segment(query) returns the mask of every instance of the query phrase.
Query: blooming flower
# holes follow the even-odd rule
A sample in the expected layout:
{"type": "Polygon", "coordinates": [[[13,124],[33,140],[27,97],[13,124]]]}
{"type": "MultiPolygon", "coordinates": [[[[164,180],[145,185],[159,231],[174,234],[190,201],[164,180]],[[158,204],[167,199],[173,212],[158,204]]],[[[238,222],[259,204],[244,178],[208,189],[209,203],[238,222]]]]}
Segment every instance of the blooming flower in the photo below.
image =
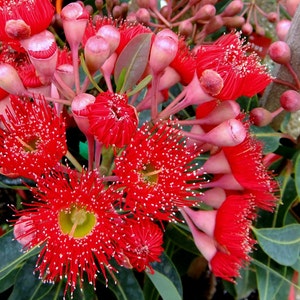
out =
{"type": "Polygon", "coordinates": [[[53,171],[44,178],[40,177],[37,180],[37,188],[32,189],[37,200],[30,204],[29,208],[18,212],[19,220],[18,226],[25,222],[23,230],[15,231],[16,240],[25,241],[27,236],[31,238],[24,246],[29,249],[40,244],[44,246],[39,255],[36,268],[44,282],[53,282],[66,277],[65,293],[69,286],[72,294],[79,279],[82,285],[84,271],[87,275],[88,281],[95,286],[96,274],[99,268],[106,279],[106,270],[112,272],[113,268],[108,261],[113,257],[118,255],[115,242],[122,237],[115,229],[115,225],[119,218],[111,205],[120,196],[110,189],[105,189],[97,171],[90,172],[84,171],[79,175],[74,171],[68,168],[65,173],[58,169],[53,171]]]}
{"type": "Polygon", "coordinates": [[[150,264],[152,262],[161,260],[159,258],[163,251],[162,245],[163,241],[163,233],[159,226],[154,223],[148,219],[141,219],[137,220],[133,219],[127,219],[125,225],[122,225],[122,229],[126,234],[120,242],[122,245],[121,249],[128,260],[130,265],[138,271],[140,272],[145,270],[149,270],[152,274],[154,271],[150,264]]]}
{"type": "Polygon", "coordinates": [[[12,108],[7,110],[7,117],[2,116],[1,119],[5,129],[0,129],[0,164],[7,173],[17,173],[21,176],[28,178],[34,179],[36,175],[44,174],[48,168],[54,167],[65,154],[67,150],[65,134],[65,127],[61,117],[57,116],[56,111],[48,105],[41,99],[36,99],[32,102],[11,96],[11,104],[12,108]]]}
{"type": "Polygon", "coordinates": [[[167,123],[157,123],[151,128],[147,123],[138,129],[131,142],[127,147],[115,161],[116,166],[114,172],[119,178],[119,186],[124,188],[126,194],[125,207],[135,213],[157,218],[161,220],[176,220],[175,214],[178,206],[192,205],[195,202],[191,201],[195,194],[193,190],[194,186],[190,181],[197,180],[197,177],[191,169],[191,163],[198,153],[192,148],[188,149],[183,138],[179,133],[179,129],[169,127],[167,123]]]}
{"type": "Polygon", "coordinates": [[[138,125],[138,118],[134,107],[128,104],[128,99],[126,95],[109,92],[99,93],[94,103],[88,106],[88,117],[90,125],[90,132],[95,135],[99,142],[103,143],[105,146],[109,146],[113,145],[117,147],[122,147],[130,142],[130,140],[138,125]]]}
{"type": "Polygon", "coordinates": [[[243,45],[243,42],[240,38],[240,33],[232,33],[221,36],[217,41],[209,45],[202,45],[197,52],[197,66],[196,68],[199,78],[206,69],[211,69],[219,73],[224,82],[224,86],[221,92],[216,97],[223,100],[234,100],[241,96],[246,96],[251,97],[264,89],[271,81],[270,75],[266,72],[266,68],[259,63],[258,56],[254,53],[246,55],[247,45],[243,45]]]}
{"type": "Polygon", "coordinates": [[[49,26],[54,14],[54,7],[49,0],[18,0],[14,1],[6,0],[0,0],[0,40],[8,42],[11,41],[27,38],[44,30],[49,26]]]}

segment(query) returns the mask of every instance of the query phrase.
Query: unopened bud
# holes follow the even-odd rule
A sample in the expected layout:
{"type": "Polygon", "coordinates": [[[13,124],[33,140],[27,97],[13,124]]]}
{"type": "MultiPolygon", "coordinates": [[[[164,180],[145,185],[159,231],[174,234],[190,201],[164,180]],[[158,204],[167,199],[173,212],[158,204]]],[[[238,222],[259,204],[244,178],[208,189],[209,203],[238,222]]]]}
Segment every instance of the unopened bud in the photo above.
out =
{"type": "Polygon", "coordinates": [[[0,88],[1,88],[6,91],[10,94],[17,95],[23,95],[26,91],[26,90],[15,68],[8,64],[4,63],[0,65],[0,88]]]}
{"type": "Polygon", "coordinates": [[[240,16],[235,16],[231,17],[223,17],[223,21],[225,26],[232,28],[235,28],[242,27],[242,26],[245,22],[245,21],[244,17],[240,16]]]}
{"type": "Polygon", "coordinates": [[[29,38],[28,37],[31,35],[31,29],[29,25],[25,23],[22,19],[19,19],[15,20],[8,20],[5,24],[5,31],[8,36],[13,39],[19,39],[17,40],[29,38]]]}
{"type": "Polygon", "coordinates": [[[143,8],[139,8],[136,12],[136,18],[139,23],[144,24],[148,24],[150,21],[150,14],[147,9],[143,8]]]}
{"type": "Polygon", "coordinates": [[[105,39],[105,41],[109,44],[110,50],[110,54],[112,54],[116,50],[119,45],[120,41],[120,34],[119,32],[114,26],[110,25],[105,25],[100,27],[96,34],[96,36],[99,36],[105,39]]]}
{"type": "Polygon", "coordinates": [[[210,69],[206,69],[208,70],[203,71],[201,76],[199,80],[200,80],[200,83],[205,92],[213,96],[218,95],[221,91],[224,85],[224,83],[222,77],[215,71],[210,69]]]}
{"type": "Polygon", "coordinates": [[[117,19],[121,17],[122,15],[122,10],[121,6],[117,5],[119,6],[114,6],[112,10],[112,14],[113,18],[117,19]]]}
{"type": "Polygon", "coordinates": [[[155,73],[160,73],[172,62],[176,55],[178,50],[178,39],[177,35],[168,29],[164,29],[156,35],[151,49],[149,62],[150,66],[155,73]]]}
{"type": "Polygon", "coordinates": [[[206,34],[210,34],[220,29],[224,24],[223,18],[219,15],[215,15],[217,16],[212,17],[210,21],[204,26],[205,32],[206,34]]]}
{"type": "Polygon", "coordinates": [[[300,4],[300,0],[286,0],[285,4],[287,11],[290,15],[292,17],[294,16],[298,6],[300,4]]]}
{"type": "Polygon", "coordinates": [[[100,11],[101,11],[103,7],[103,0],[95,0],[95,6],[99,12],[100,11]]]}
{"type": "Polygon", "coordinates": [[[192,35],[193,31],[193,25],[190,21],[186,20],[181,22],[178,29],[180,34],[186,37],[190,37],[192,35]]]}
{"type": "Polygon", "coordinates": [[[17,221],[14,226],[14,230],[13,231],[15,239],[24,247],[26,248],[30,246],[30,242],[34,239],[35,235],[35,230],[33,230],[34,226],[32,221],[29,215],[29,217],[24,215],[20,217],[17,221]]]}
{"type": "Polygon", "coordinates": [[[269,54],[271,59],[275,62],[279,64],[286,64],[290,62],[291,58],[291,50],[289,46],[286,42],[282,41],[277,41],[273,43],[272,43],[269,48],[269,54]]]}
{"type": "Polygon", "coordinates": [[[243,24],[241,29],[243,33],[244,34],[248,36],[249,35],[253,32],[253,26],[248,22],[244,24],[243,24]]]}
{"type": "Polygon", "coordinates": [[[238,15],[242,10],[244,6],[243,1],[239,0],[235,0],[230,2],[229,3],[225,9],[222,13],[222,16],[227,17],[232,17],[238,15]]]}
{"type": "Polygon", "coordinates": [[[87,41],[85,45],[84,51],[85,61],[88,69],[91,73],[92,74],[99,70],[101,66],[102,66],[109,56],[110,54],[110,46],[108,42],[103,38],[100,36],[91,36],[87,41]]]}
{"type": "Polygon", "coordinates": [[[290,112],[295,112],[299,110],[300,110],[300,93],[294,90],[287,90],[281,95],[280,99],[280,103],[283,109],[290,112]]]}
{"type": "Polygon", "coordinates": [[[256,126],[261,127],[266,126],[272,122],[273,118],[273,117],[272,113],[265,109],[261,107],[257,107],[257,108],[252,109],[250,113],[250,121],[256,126]]]}
{"type": "Polygon", "coordinates": [[[137,5],[141,8],[145,8],[148,9],[150,6],[150,0],[138,0],[136,1],[137,5]]]}
{"type": "Polygon", "coordinates": [[[258,25],[256,25],[255,30],[255,31],[258,35],[263,36],[265,35],[265,29],[262,27],[258,25]]]}
{"type": "Polygon", "coordinates": [[[208,21],[213,17],[216,15],[216,10],[215,6],[210,4],[206,4],[200,8],[196,14],[195,19],[198,21],[196,22],[202,23],[208,21]]]}
{"type": "Polygon", "coordinates": [[[275,12],[270,12],[267,14],[267,18],[269,22],[274,23],[278,20],[279,17],[277,13],[275,12]]]}
{"type": "Polygon", "coordinates": [[[284,19],[280,21],[276,24],[276,33],[279,39],[279,40],[283,41],[286,40],[287,35],[291,25],[291,21],[289,20],[284,19]]]}

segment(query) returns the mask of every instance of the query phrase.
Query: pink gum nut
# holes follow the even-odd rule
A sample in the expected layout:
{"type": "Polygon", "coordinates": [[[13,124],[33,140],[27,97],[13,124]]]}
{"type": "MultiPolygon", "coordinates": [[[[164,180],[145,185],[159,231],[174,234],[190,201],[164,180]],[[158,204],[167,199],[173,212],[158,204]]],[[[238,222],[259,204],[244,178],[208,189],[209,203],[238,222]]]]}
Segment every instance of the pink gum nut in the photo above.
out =
{"type": "Polygon", "coordinates": [[[225,190],[219,187],[215,187],[211,189],[209,189],[199,196],[199,200],[212,207],[218,209],[226,199],[226,195],[225,190]]]}
{"type": "Polygon", "coordinates": [[[231,169],[229,164],[223,151],[219,151],[217,154],[211,155],[198,172],[200,171],[201,173],[205,172],[206,173],[218,174],[227,173],[231,173],[231,169]]]}
{"type": "Polygon", "coordinates": [[[276,33],[279,39],[279,40],[283,41],[286,40],[287,35],[291,25],[291,21],[289,20],[284,19],[280,21],[276,24],[276,33]]]}
{"type": "Polygon", "coordinates": [[[295,112],[299,110],[300,110],[300,93],[294,90],[287,90],[281,95],[280,99],[280,103],[283,109],[290,112],[295,112]]]}
{"type": "Polygon", "coordinates": [[[105,62],[109,56],[110,54],[110,46],[108,42],[103,38],[100,36],[91,36],[87,41],[84,48],[84,52],[85,60],[87,67],[91,74],[95,73],[105,62]]]}
{"type": "Polygon", "coordinates": [[[75,97],[74,98],[72,102],[71,107],[75,121],[81,131],[86,135],[90,135],[89,130],[90,124],[89,126],[89,121],[87,116],[88,110],[87,111],[87,106],[94,103],[96,98],[93,95],[85,93],[81,93],[83,94],[80,94],[75,97]]]}
{"type": "Polygon", "coordinates": [[[9,94],[18,95],[23,95],[27,92],[15,68],[8,64],[4,63],[3,63],[1,64],[0,65],[0,87],[4,90],[8,92],[9,94]]]}
{"type": "Polygon", "coordinates": [[[286,42],[282,41],[277,41],[273,43],[272,43],[269,48],[269,54],[271,59],[275,62],[279,64],[286,64],[290,62],[291,58],[291,50],[289,46],[286,42]]]}
{"type": "Polygon", "coordinates": [[[81,43],[88,21],[89,17],[89,13],[81,2],[75,2],[67,5],[62,9],[61,13],[61,17],[65,35],[68,42],[71,48],[77,45],[77,46],[81,43]]]}
{"type": "Polygon", "coordinates": [[[155,36],[154,41],[151,48],[149,64],[155,74],[161,73],[174,59],[178,50],[178,36],[168,29],[164,29],[155,36]]]}
{"type": "Polygon", "coordinates": [[[56,70],[56,72],[60,77],[65,84],[70,88],[73,88],[74,84],[74,73],[73,75],[74,70],[73,65],[69,64],[63,64],[59,66],[58,66],[56,70]]]}
{"type": "Polygon", "coordinates": [[[224,82],[222,78],[217,72],[213,70],[208,69],[204,71],[203,71],[199,80],[201,85],[205,92],[213,96],[218,95],[221,91],[224,86],[224,82]]]}
{"type": "Polygon", "coordinates": [[[101,27],[100,27],[96,34],[97,37],[101,37],[109,44],[110,50],[110,54],[112,54],[116,50],[119,45],[120,41],[120,34],[119,32],[114,26],[110,25],[105,25],[101,27]]]}
{"type": "Polygon", "coordinates": [[[49,84],[51,81],[56,68],[58,55],[58,50],[55,38],[53,34],[46,30],[40,33],[33,36],[25,40],[20,41],[22,45],[26,50],[30,59],[36,70],[38,76],[43,84],[49,84]]]}

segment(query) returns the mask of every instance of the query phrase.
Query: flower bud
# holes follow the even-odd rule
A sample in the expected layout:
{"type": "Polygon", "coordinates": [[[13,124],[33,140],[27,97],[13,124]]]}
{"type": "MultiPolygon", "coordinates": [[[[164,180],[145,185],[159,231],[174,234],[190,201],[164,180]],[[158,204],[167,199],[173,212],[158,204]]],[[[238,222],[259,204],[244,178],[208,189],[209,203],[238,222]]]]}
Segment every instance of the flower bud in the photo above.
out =
{"type": "Polygon", "coordinates": [[[300,93],[294,90],[287,90],[281,95],[280,99],[280,103],[283,109],[290,112],[295,112],[299,110],[300,110],[300,93]]]}
{"type": "Polygon", "coordinates": [[[291,21],[289,20],[284,19],[280,21],[279,21],[276,26],[276,33],[279,39],[279,40],[283,41],[286,40],[287,35],[290,27],[291,25],[291,21]]]}
{"type": "Polygon", "coordinates": [[[235,28],[242,27],[242,26],[245,22],[245,21],[244,17],[240,16],[235,16],[231,17],[223,17],[223,21],[225,26],[232,28],[235,28]]]}
{"type": "Polygon", "coordinates": [[[87,67],[91,74],[95,73],[102,66],[109,56],[110,54],[110,46],[108,42],[103,38],[100,36],[95,35],[97,36],[93,36],[88,39],[85,45],[84,52],[85,60],[87,67]]]}
{"type": "Polygon", "coordinates": [[[265,29],[262,27],[258,25],[256,25],[255,30],[255,31],[258,35],[263,36],[265,35],[265,29]]]}
{"type": "Polygon", "coordinates": [[[5,31],[8,37],[9,37],[13,39],[24,39],[28,38],[31,34],[31,30],[30,26],[26,24],[23,20],[19,19],[17,20],[8,20],[5,24],[5,31]]]}
{"type": "Polygon", "coordinates": [[[56,70],[60,77],[66,85],[72,89],[74,85],[74,70],[73,65],[69,64],[63,64],[59,66],[58,66],[56,70]]]}
{"type": "Polygon", "coordinates": [[[101,11],[103,7],[103,0],[95,0],[95,6],[97,9],[97,10],[101,11]]]}
{"type": "Polygon", "coordinates": [[[150,20],[150,14],[147,9],[143,8],[139,8],[136,12],[136,18],[138,22],[142,24],[147,24],[145,25],[149,24],[150,20]]]}
{"type": "Polygon", "coordinates": [[[190,37],[192,35],[193,31],[193,25],[190,21],[186,20],[181,22],[180,23],[179,27],[178,29],[180,34],[186,37],[190,37]]]}
{"type": "Polygon", "coordinates": [[[287,11],[290,15],[292,17],[294,16],[298,6],[300,4],[300,0],[286,0],[285,4],[287,11]]]}
{"type": "Polygon", "coordinates": [[[267,18],[269,22],[273,23],[277,22],[277,21],[279,18],[278,14],[275,12],[270,12],[267,14],[267,18]]]}
{"type": "Polygon", "coordinates": [[[203,5],[197,12],[195,18],[197,21],[197,22],[201,23],[205,22],[209,20],[216,15],[216,10],[215,6],[210,4],[205,4],[207,5],[203,5]]]}
{"type": "Polygon", "coordinates": [[[23,95],[26,91],[26,90],[15,68],[8,64],[4,63],[0,64],[0,88],[1,88],[11,94],[16,95],[23,95]]]}
{"type": "Polygon", "coordinates": [[[243,2],[240,0],[236,0],[229,2],[229,3],[225,9],[222,13],[222,16],[227,17],[232,17],[238,15],[242,10],[244,6],[243,2]]]}
{"type": "Polygon", "coordinates": [[[224,85],[224,83],[222,77],[215,71],[210,69],[206,69],[208,70],[203,71],[199,80],[200,80],[201,87],[202,87],[204,91],[210,95],[214,96],[219,94],[221,91],[224,85]]]}
{"type": "Polygon", "coordinates": [[[249,22],[245,22],[247,23],[243,24],[241,29],[243,33],[243,34],[248,35],[250,35],[253,31],[253,27],[249,22]]]}
{"type": "Polygon", "coordinates": [[[62,9],[61,13],[61,17],[66,38],[71,48],[74,45],[78,45],[81,43],[89,18],[89,14],[81,2],[75,2],[67,5],[62,9]]]}
{"type": "Polygon", "coordinates": [[[110,54],[114,53],[118,46],[119,46],[120,40],[120,34],[119,32],[114,26],[110,25],[105,25],[101,27],[100,27],[96,34],[96,36],[99,36],[103,38],[109,44],[110,50],[110,54]]]}
{"type": "Polygon", "coordinates": [[[30,244],[30,243],[35,236],[34,226],[33,225],[32,221],[29,216],[24,216],[20,217],[17,221],[14,226],[14,230],[13,231],[15,239],[24,247],[26,248],[31,245],[30,244]],[[30,234],[27,233],[30,232],[30,234]]]}
{"type": "Polygon", "coordinates": [[[286,42],[282,41],[277,41],[273,43],[272,43],[269,48],[269,54],[271,59],[275,62],[279,64],[286,64],[290,62],[291,58],[291,50],[289,46],[286,42]]]}
{"type": "Polygon", "coordinates": [[[250,121],[256,126],[257,126],[261,127],[266,126],[272,122],[273,118],[273,117],[272,113],[265,109],[261,107],[257,107],[257,108],[252,109],[250,113],[250,121]]]}
{"type": "Polygon", "coordinates": [[[173,60],[177,54],[178,46],[178,39],[177,35],[172,32],[172,31],[168,29],[164,29],[159,33],[156,36],[152,45],[149,62],[150,66],[155,73],[159,73],[163,71],[173,60]]]}

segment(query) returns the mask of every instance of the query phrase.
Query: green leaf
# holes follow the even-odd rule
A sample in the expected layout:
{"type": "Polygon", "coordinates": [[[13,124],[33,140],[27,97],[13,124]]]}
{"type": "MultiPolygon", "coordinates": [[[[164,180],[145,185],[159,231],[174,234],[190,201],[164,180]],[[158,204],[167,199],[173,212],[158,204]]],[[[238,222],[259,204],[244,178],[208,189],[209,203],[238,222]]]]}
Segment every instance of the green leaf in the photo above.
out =
{"type": "Polygon", "coordinates": [[[300,152],[299,152],[296,158],[296,160],[294,164],[295,178],[295,184],[298,197],[300,198],[300,152]]]}
{"type": "Polygon", "coordinates": [[[86,159],[88,159],[88,146],[87,142],[81,142],[80,140],[79,145],[79,152],[82,157],[86,159]]]}
{"type": "Polygon", "coordinates": [[[258,240],[259,244],[264,251],[266,253],[279,264],[287,266],[291,266],[296,263],[297,259],[299,258],[300,246],[300,224],[293,224],[278,228],[268,228],[258,229],[252,228],[258,240]]]}
{"type": "Polygon", "coordinates": [[[119,272],[115,274],[115,275],[117,279],[117,283],[115,284],[112,283],[108,285],[109,289],[115,294],[118,300],[129,300],[136,299],[143,300],[144,298],[143,293],[138,282],[137,281],[135,276],[134,275],[133,271],[125,268],[118,267],[119,272]]]}
{"type": "Polygon", "coordinates": [[[128,97],[133,95],[139,92],[149,84],[152,79],[152,75],[148,75],[140,81],[131,92],[127,93],[127,95],[128,97]]]}
{"type": "Polygon", "coordinates": [[[0,257],[0,280],[2,279],[10,273],[16,268],[17,268],[27,259],[39,253],[41,249],[37,247],[30,250],[26,252],[22,252],[22,246],[15,240],[13,240],[13,233],[11,230],[0,238],[0,250],[1,248],[0,257]]]}
{"type": "Polygon", "coordinates": [[[273,152],[277,149],[279,145],[279,141],[282,136],[283,135],[275,131],[269,126],[261,127],[251,126],[251,131],[255,136],[258,139],[262,142],[264,146],[264,150],[262,151],[266,154],[267,153],[273,152]]]}
{"type": "Polygon", "coordinates": [[[180,277],[174,265],[171,261],[166,254],[163,254],[159,263],[156,262],[152,264],[152,266],[155,272],[152,274],[146,271],[146,274],[151,281],[152,282],[163,299],[164,300],[182,300],[183,291],[180,277]]]}
{"type": "Polygon", "coordinates": [[[124,93],[134,87],[141,77],[145,70],[148,62],[148,58],[150,51],[151,45],[151,41],[152,33],[144,33],[134,37],[127,45],[120,54],[117,60],[115,65],[114,78],[116,83],[118,83],[122,72],[126,71],[123,84],[120,89],[120,93],[124,93]]]}
{"type": "Polygon", "coordinates": [[[12,286],[14,286],[13,285],[15,281],[16,276],[19,270],[19,269],[15,268],[17,269],[15,269],[0,280],[0,293],[4,292],[6,290],[12,286]]]}

